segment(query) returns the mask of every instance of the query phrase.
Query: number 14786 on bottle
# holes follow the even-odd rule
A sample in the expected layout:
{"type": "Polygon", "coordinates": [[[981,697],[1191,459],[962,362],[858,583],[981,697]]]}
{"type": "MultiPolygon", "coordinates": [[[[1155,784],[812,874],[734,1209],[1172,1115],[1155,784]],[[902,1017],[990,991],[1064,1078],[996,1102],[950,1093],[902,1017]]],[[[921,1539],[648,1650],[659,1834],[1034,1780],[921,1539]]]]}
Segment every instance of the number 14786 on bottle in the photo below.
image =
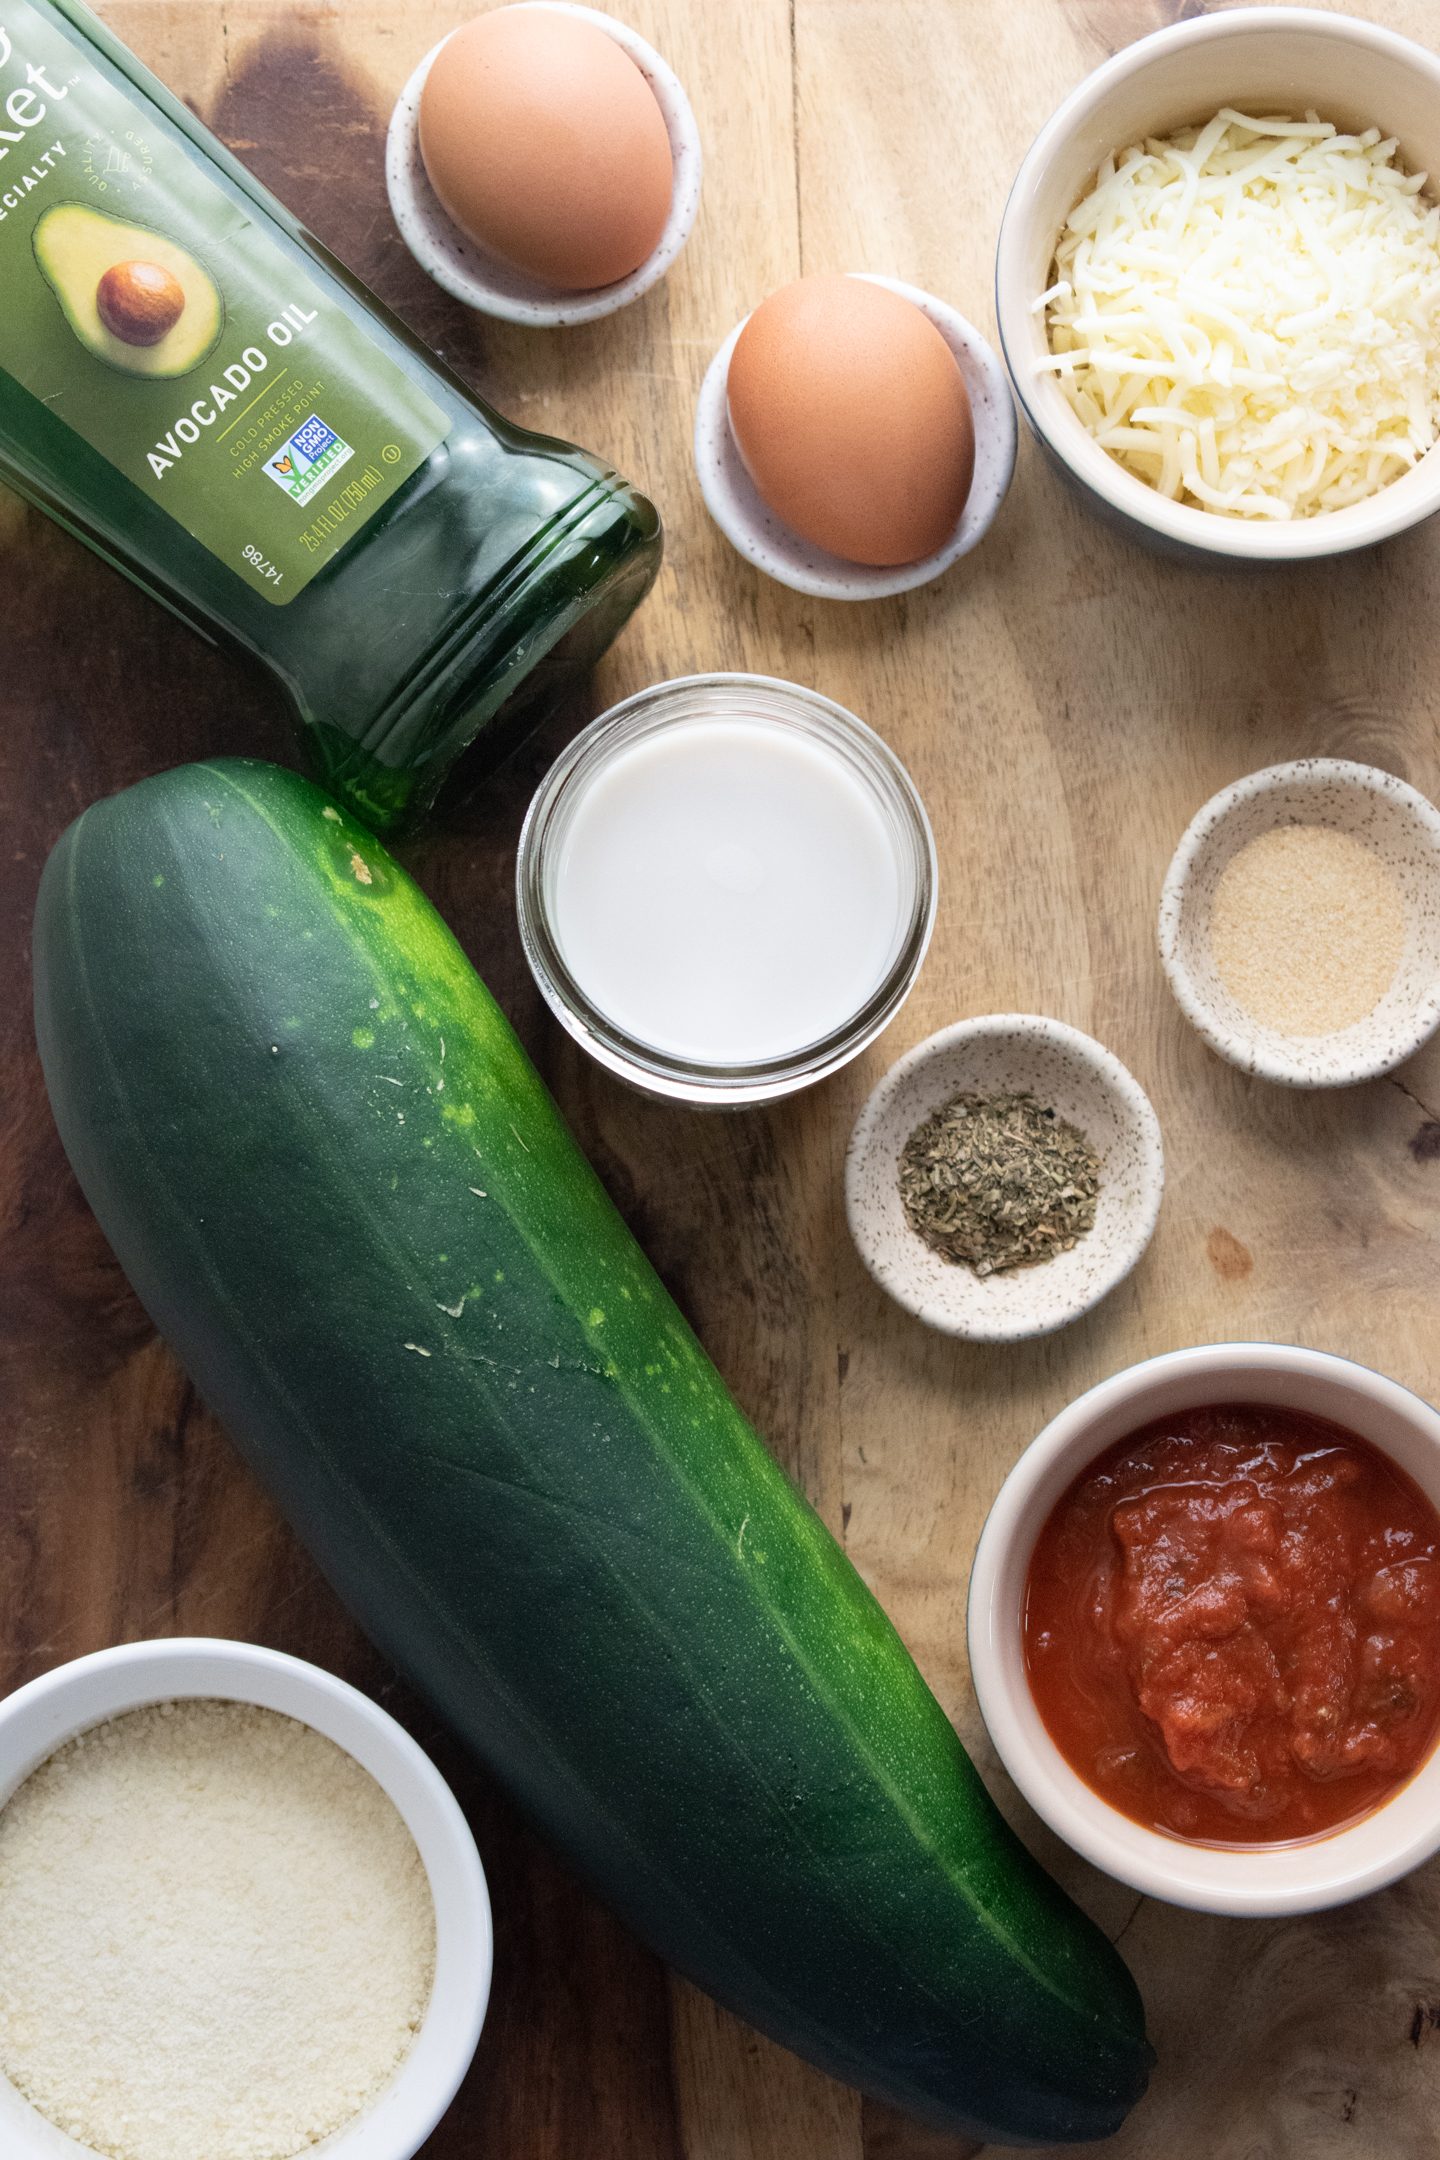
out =
{"type": "Polygon", "coordinates": [[[247,543],[243,551],[244,558],[262,578],[278,586],[283,580],[284,572],[266,557],[260,549],[247,543]]]}

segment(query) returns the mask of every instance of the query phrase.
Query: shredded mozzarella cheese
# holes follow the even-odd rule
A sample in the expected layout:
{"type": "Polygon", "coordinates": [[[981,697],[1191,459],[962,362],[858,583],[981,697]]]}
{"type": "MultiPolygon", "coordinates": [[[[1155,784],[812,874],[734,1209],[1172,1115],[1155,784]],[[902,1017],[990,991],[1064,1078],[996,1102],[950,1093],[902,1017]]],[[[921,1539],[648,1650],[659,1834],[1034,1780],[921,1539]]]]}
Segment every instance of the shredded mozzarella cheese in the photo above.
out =
{"type": "Polygon", "coordinates": [[[1122,465],[1172,499],[1236,517],[1304,518],[1363,500],[1413,465],[1440,435],[1440,209],[1422,196],[1426,174],[1406,174],[1377,128],[1348,135],[1318,119],[1253,118],[1227,107],[1203,126],[1139,144],[1106,161],[1059,237],[1050,287],[1034,305],[1047,316],[1051,369],[1085,427],[1122,465]]]}

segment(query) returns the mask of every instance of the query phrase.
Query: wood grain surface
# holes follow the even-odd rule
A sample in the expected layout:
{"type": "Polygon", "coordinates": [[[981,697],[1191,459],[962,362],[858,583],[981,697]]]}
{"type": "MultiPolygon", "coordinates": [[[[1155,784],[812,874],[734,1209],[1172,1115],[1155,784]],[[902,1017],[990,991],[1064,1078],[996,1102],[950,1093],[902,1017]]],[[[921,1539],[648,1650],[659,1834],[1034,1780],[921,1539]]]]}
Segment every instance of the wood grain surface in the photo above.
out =
{"type": "MultiPolygon", "coordinates": [[[[1182,0],[625,0],[624,14],[667,55],[690,89],[706,146],[705,196],[691,245],[665,285],[616,318],[569,333],[527,333],[472,318],[424,279],[394,234],[382,181],[388,107],[418,56],[471,10],[464,0],[104,0],[107,18],[291,207],[504,411],[605,452],[663,506],[670,548],[660,586],[580,702],[409,858],[511,1015],[616,1197],[740,1397],[878,1591],[1014,1820],[1126,1950],[1145,1993],[1160,2061],[1151,2093],[1111,2148],[1118,2160],[1419,2160],[1440,2150],[1440,1867],[1334,1916],[1283,1925],[1220,1923],[1148,1903],[1090,1873],[1043,1834],[1000,1776],[970,1697],[962,1622],[969,1558],[989,1502],[1024,1444],[1074,1393],[1142,1355],[1232,1335],[1292,1340],[1348,1353],[1440,1396],[1435,1256],[1440,1217],[1440,1047],[1376,1085],[1305,1097],[1250,1082],[1206,1053],[1170,1001],[1153,949],[1158,884],[1184,823],[1214,788],[1270,761],[1319,752],[1373,761],[1440,795],[1435,623],[1440,619],[1440,523],[1360,558],[1257,578],[1164,565],[1092,521],[1024,444],[1014,492],[986,545],[939,584],[889,604],[827,607],[763,582],[709,526],[688,457],[692,405],[707,359],[743,311],[799,270],[875,269],[930,287],[988,326],[994,232],[1013,168],[1057,99],[1120,43],[1203,6],[1182,0]],[[830,1085],[768,1113],[704,1118],[640,1102],[590,1066],[544,1015],[521,960],[508,892],[522,806],[551,755],[588,713],[650,681],[700,668],[752,668],[809,682],[869,718],[908,762],[936,823],[943,880],[937,941],[915,997],[881,1044],[830,1085]],[[1143,1266],[1096,1314],[1040,1346],[979,1350],[927,1334],[874,1289],[850,1249],[841,1206],[842,1150],[858,1104],[890,1059],[947,1020],[996,1008],[1049,1012],[1096,1034],[1140,1076],[1163,1121],[1170,1179],[1159,1231],[1143,1266]]],[[[250,1637],[320,1661],[376,1692],[432,1747],[471,1812],[495,1892],[499,1952],[492,2012],[474,2074],[426,2153],[431,2160],[967,2160],[968,2150],[863,2102],[749,2032],[668,1974],[580,1890],[366,1648],[153,1335],[71,1181],[49,1118],[28,1024],[27,922],[45,849],[86,801],[178,760],[222,750],[288,756],[287,734],[263,694],[48,523],[0,499],[0,756],[5,798],[0,1347],[0,1685],[113,1641],[181,1631],[250,1637]]],[[[1349,10],[1434,40],[1437,0],[1348,0],[1349,10]]]]}

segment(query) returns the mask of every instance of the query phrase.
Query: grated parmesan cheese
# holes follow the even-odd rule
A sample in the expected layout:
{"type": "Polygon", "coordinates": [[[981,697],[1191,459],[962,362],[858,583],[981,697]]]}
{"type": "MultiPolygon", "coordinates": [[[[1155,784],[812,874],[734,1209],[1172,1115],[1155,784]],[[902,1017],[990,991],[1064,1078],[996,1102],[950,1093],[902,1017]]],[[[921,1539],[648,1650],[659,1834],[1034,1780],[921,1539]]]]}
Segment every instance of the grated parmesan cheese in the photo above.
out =
{"type": "Polygon", "coordinates": [[[27,1778],[0,1811],[0,2069],[45,2118],[106,2160],[293,2160],[355,2118],[393,2075],[423,2019],[434,1976],[435,1912],[423,1861],[394,1803],[364,1768],[320,1733],[268,1709],[201,1698],[133,1710],[66,1743],[27,1778]]]}
{"type": "Polygon", "coordinates": [[[1035,303],[1047,316],[1051,369],[1085,427],[1124,467],[1171,499],[1240,518],[1297,519],[1362,501],[1414,465],[1440,434],[1440,209],[1422,196],[1426,174],[1406,174],[1377,128],[1349,135],[1318,119],[1253,118],[1226,107],[1208,123],[1136,145],[1107,160],[1060,235],[1050,289],[1035,303]]]}

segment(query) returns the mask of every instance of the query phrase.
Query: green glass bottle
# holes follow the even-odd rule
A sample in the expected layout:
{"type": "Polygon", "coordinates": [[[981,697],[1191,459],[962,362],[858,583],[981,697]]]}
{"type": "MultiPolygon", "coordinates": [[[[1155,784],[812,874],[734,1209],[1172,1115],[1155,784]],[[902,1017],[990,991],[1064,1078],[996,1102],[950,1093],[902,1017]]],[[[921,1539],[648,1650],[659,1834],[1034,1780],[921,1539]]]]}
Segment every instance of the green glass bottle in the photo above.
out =
{"type": "Polygon", "coordinates": [[[202,634],[249,654],[284,690],[320,780],[381,830],[409,822],[430,804],[459,753],[530,689],[592,662],[654,581],[662,541],[654,507],[588,453],[512,426],[482,404],[293,219],[77,0],[0,0],[0,476],[202,634]]]}

